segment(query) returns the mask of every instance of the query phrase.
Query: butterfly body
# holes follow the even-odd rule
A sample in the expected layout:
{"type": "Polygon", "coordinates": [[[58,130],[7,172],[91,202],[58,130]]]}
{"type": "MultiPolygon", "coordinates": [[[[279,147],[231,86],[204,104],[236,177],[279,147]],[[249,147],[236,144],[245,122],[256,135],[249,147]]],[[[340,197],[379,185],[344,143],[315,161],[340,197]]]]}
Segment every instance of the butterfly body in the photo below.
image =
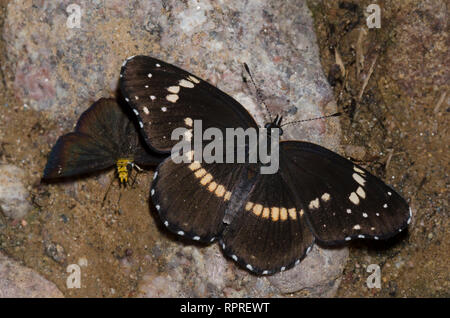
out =
{"type": "MultiPolygon", "coordinates": [[[[391,188],[364,169],[341,156],[321,146],[306,142],[289,140],[278,143],[279,161],[278,169],[273,173],[263,174],[260,169],[267,164],[260,162],[209,163],[193,158],[188,162],[175,163],[169,156],[157,168],[150,193],[152,201],[164,225],[174,233],[193,240],[208,243],[218,240],[225,253],[248,270],[260,274],[270,274],[287,269],[299,263],[311,249],[314,242],[326,245],[339,245],[355,239],[388,239],[407,227],[411,220],[411,211],[406,201],[391,188]]],[[[176,142],[170,138],[174,128],[183,127],[192,131],[194,120],[201,120],[204,128],[216,127],[225,134],[226,128],[258,129],[258,125],[245,108],[232,98],[210,84],[175,66],[150,57],[136,56],[126,61],[122,67],[120,85],[122,93],[135,113],[140,124],[141,132],[149,146],[160,152],[169,152],[176,142]]],[[[269,135],[278,129],[278,135],[283,134],[280,115],[265,125],[269,135]]],[[[240,146],[248,151],[248,144],[240,146]]]]}

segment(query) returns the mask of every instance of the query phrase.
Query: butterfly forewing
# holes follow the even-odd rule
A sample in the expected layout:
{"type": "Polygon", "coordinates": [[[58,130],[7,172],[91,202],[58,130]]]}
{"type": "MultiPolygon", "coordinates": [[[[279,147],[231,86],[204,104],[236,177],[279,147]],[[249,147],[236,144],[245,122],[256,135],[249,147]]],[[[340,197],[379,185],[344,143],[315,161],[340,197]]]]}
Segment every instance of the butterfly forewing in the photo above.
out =
{"type": "Polygon", "coordinates": [[[405,228],[410,220],[410,210],[405,200],[393,190],[367,171],[348,160],[320,146],[304,142],[289,141],[280,143],[280,156],[289,159],[286,169],[281,172],[289,179],[290,188],[296,191],[296,197],[301,203],[312,231],[316,238],[323,243],[332,244],[341,243],[356,238],[387,239],[405,228]]]}
{"type": "Polygon", "coordinates": [[[120,86],[122,94],[133,110],[143,133],[144,139],[151,148],[163,152],[168,152],[178,140],[171,140],[171,135],[174,129],[180,127],[191,129],[193,124],[194,120],[202,120],[203,128],[215,127],[221,129],[237,127],[257,127],[256,123],[247,111],[234,99],[208,83],[193,75],[177,67],[147,56],[135,56],[125,61],[121,71],[120,86]]]}

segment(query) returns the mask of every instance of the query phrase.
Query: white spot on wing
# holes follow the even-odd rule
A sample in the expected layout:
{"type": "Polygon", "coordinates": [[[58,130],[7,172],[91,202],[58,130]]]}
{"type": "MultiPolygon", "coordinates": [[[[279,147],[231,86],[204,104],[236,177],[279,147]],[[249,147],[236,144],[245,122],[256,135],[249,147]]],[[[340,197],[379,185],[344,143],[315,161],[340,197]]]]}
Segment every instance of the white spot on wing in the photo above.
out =
{"type": "Polygon", "coordinates": [[[356,173],[355,172],[352,176],[355,181],[362,186],[364,186],[365,182],[366,182],[365,179],[358,174],[356,173]]]}
{"type": "Polygon", "coordinates": [[[366,194],[362,187],[358,187],[356,193],[359,194],[357,195],[363,199],[366,197],[366,194]]]}
{"type": "Polygon", "coordinates": [[[195,85],[190,81],[183,79],[179,81],[179,85],[186,88],[193,88],[195,85]]]}
{"type": "Polygon", "coordinates": [[[319,208],[319,199],[317,198],[314,200],[313,200],[310,202],[308,207],[310,208],[308,209],[315,209],[319,208]]]}
{"type": "Polygon", "coordinates": [[[197,84],[201,82],[195,77],[191,75],[189,75],[188,78],[189,80],[197,84]]]}
{"type": "Polygon", "coordinates": [[[355,166],[353,167],[354,171],[355,171],[361,174],[364,174],[365,172],[359,168],[355,166]]]}
{"type": "Polygon", "coordinates": [[[193,120],[189,117],[188,117],[184,119],[185,125],[189,127],[192,127],[193,123],[193,120]]]}
{"type": "Polygon", "coordinates": [[[174,103],[176,103],[179,98],[180,97],[176,94],[170,94],[166,96],[166,99],[171,102],[174,103]]]}
{"type": "Polygon", "coordinates": [[[358,205],[359,203],[359,198],[355,192],[352,192],[349,197],[349,199],[353,204],[358,205]]]}
{"type": "Polygon", "coordinates": [[[321,199],[325,202],[327,202],[331,197],[329,193],[324,193],[321,197],[321,199]]]}
{"type": "Polygon", "coordinates": [[[166,89],[171,93],[176,94],[178,94],[178,93],[180,90],[180,86],[171,86],[166,89]]]}

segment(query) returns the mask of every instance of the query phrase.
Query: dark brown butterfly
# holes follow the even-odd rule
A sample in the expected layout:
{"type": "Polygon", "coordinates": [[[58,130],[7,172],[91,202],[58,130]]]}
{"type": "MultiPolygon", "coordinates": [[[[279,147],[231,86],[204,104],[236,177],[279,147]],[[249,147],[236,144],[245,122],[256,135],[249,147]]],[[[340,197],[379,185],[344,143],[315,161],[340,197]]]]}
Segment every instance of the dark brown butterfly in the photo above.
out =
{"type": "Polygon", "coordinates": [[[116,166],[119,179],[121,183],[127,183],[130,169],[135,165],[155,165],[162,161],[164,156],[152,153],[141,141],[134,124],[115,99],[102,98],[89,107],[80,117],[74,131],[60,137],[51,151],[44,172],[43,180],[49,180],[86,174],[116,166]]]}
{"type": "MultiPolygon", "coordinates": [[[[279,145],[279,170],[274,174],[260,174],[261,163],[208,163],[196,161],[177,164],[169,157],[158,166],[151,190],[151,198],[164,225],[174,233],[194,240],[208,243],[218,239],[224,252],[247,269],[260,274],[270,274],[287,269],[300,262],[315,241],[327,245],[342,244],[355,238],[381,240],[390,238],[405,229],[411,220],[411,211],[406,201],[390,187],[364,169],[341,156],[318,145],[299,141],[281,141],[279,145]]],[[[258,128],[254,119],[236,100],[205,81],[175,66],[147,56],[134,56],[123,63],[120,78],[120,86],[122,93],[135,114],[143,136],[149,147],[158,152],[168,153],[177,141],[170,138],[174,128],[183,127],[192,132],[194,121],[201,120],[204,128],[216,127],[225,133],[226,128],[258,128]]],[[[267,126],[281,131],[281,118],[277,118],[267,126]]]]}

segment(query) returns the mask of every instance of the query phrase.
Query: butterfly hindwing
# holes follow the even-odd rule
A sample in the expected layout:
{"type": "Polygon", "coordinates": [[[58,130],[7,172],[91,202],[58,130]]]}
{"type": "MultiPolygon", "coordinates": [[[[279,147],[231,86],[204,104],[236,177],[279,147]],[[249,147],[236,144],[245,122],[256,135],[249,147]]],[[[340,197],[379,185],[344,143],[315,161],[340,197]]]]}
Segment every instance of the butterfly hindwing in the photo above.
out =
{"type": "Polygon", "coordinates": [[[297,198],[301,203],[312,231],[318,241],[332,245],[358,238],[387,239],[404,229],[410,221],[411,214],[408,205],[405,200],[392,189],[367,171],[335,153],[320,146],[306,142],[289,141],[280,143],[280,156],[289,159],[286,171],[286,178],[292,176],[289,181],[291,189],[295,189],[297,198]]]}
{"type": "Polygon", "coordinates": [[[93,172],[105,169],[111,167],[115,164],[115,160],[111,155],[110,150],[99,147],[98,143],[91,136],[77,132],[73,132],[60,137],[50,153],[44,172],[43,179],[51,179],[63,177],[69,177],[93,172]]]}
{"type": "Polygon", "coordinates": [[[153,203],[157,210],[163,224],[173,232],[197,241],[210,242],[219,236],[225,225],[223,221],[225,217],[227,207],[232,203],[233,191],[243,181],[244,165],[210,164],[196,162],[188,163],[176,163],[169,157],[158,166],[150,193],[153,203]],[[168,195],[168,193],[176,193],[176,195],[168,195]]]}
{"type": "Polygon", "coordinates": [[[253,117],[236,100],[205,81],[175,66],[148,56],[134,56],[125,61],[122,67],[120,81],[120,89],[125,99],[131,107],[136,116],[146,142],[152,149],[161,152],[169,152],[177,141],[171,139],[172,132],[175,128],[182,127],[192,128],[194,120],[202,120],[203,129],[214,127],[221,129],[237,127],[257,127],[253,117]]]}
{"type": "Polygon", "coordinates": [[[280,173],[274,174],[258,174],[252,188],[247,197],[242,203],[231,223],[224,230],[221,241],[225,253],[244,267],[258,274],[270,274],[287,269],[299,263],[313,243],[314,239],[305,221],[304,213],[293,200],[294,196],[288,188],[280,173]]]}

